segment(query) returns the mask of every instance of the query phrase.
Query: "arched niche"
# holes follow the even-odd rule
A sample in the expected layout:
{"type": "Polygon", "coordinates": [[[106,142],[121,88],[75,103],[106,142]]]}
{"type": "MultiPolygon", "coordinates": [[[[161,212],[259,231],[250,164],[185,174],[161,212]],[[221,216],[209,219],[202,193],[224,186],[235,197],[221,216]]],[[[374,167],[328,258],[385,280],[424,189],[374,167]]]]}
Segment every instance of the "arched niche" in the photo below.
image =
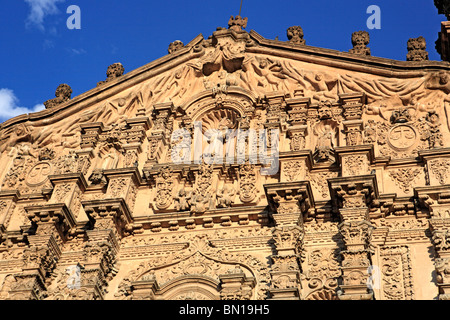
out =
{"type": "Polygon", "coordinates": [[[233,86],[226,89],[226,92],[215,92],[212,90],[207,90],[195,95],[180,106],[179,109],[184,114],[193,121],[198,121],[201,119],[202,115],[214,109],[223,109],[221,108],[235,110],[240,117],[246,115],[251,117],[257,102],[257,97],[251,92],[240,87],[233,86]]]}
{"type": "Polygon", "coordinates": [[[239,144],[245,144],[246,137],[251,126],[251,122],[255,115],[257,99],[253,94],[239,87],[229,87],[225,93],[223,92],[218,93],[210,90],[198,94],[179,107],[178,111],[184,115],[181,122],[178,124],[179,129],[191,129],[192,138],[191,155],[190,160],[197,160],[200,154],[204,157],[212,157],[213,155],[216,160],[225,158],[230,159],[235,158],[237,153],[239,144]]]}
{"type": "Polygon", "coordinates": [[[266,264],[251,255],[242,253],[231,253],[223,250],[217,251],[210,247],[205,246],[205,252],[188,250],[174,256],[156,257],[142,262],[137,268],[130,271],[123,279],[119,285],[116,296],[125,299],[167,299],[171,300],[178,299],[206,299],[210,300],[235,298],[255,300],[267,298],[270,278],[266,264]]]}
{"type": "Polygon", "coordinates": [[[157,295],[158,299],[167,300],[220,300],[220,282],[210,277],[198,275],[187,275],[179,277],[168,282],[157,291],[157,295]]]}

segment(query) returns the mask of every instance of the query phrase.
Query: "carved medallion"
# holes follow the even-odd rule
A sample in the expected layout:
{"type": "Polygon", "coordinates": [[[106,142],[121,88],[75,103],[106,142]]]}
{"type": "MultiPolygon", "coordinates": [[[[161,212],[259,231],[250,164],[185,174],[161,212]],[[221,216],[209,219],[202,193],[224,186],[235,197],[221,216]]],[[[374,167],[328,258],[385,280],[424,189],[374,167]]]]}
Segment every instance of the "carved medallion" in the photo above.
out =
{"type": "Polygon", "coordinates": [[[415,130],[410,126],[401,124],[393,127],[389,132],[388,141],[391,146],[396,149],[407,149],[413,146],[417,139],[417,134],[415,130]]]}
{"type": "Polygon", "coordinates": [[[35,165],[32,168],[29,172],[26,179],[26,184],[33,187],[33,186],[37,186],[41,185],[47,181],[49,175],[51,174],[53,170],[52,165],[48,162],[40,162],[35,165]]]}

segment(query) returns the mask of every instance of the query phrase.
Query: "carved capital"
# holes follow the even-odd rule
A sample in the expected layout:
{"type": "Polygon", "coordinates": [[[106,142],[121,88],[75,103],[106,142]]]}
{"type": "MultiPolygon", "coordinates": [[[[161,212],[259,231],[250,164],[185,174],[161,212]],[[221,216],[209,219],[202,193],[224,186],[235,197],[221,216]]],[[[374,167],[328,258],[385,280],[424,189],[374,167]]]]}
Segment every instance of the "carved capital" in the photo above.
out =
{"type": "Polygon", "coordinates": [[[9,292],[9,300],[40,300],[46,297],[46,288],[44,283],[41,277],[35,272],[28,272],[26,271],[21,274],[15,275],[15,281],[11,285],[11,289],[9,292]]]}
{"type": "Polygon", "coordinates": [[[81,141],[80,146],[82,149],[91,148],[95,148],[99,139],[100,134],[101,134],[104,129],[103,123],[99,122],[95,123],[88,123],[82,124],[80,125],[81,135],[81,141]]]}
{"type": "Polygon", "coordinates": [[[6,239],[6,232],[13,212],[16,206],[16,203],[20,195],[20,193],[16,190],[14,191],[0,191],[0,243],[6,239]]]}
{"type": "Polygon", "coordinates": [[[363,107],[367,96],[363,93],[349,93],[347,94],[340,94],[339,99],[343,109],[343,115],[346,121],[353,120],[360,120],[362,116],[363,112],[363,107]]]}
{"type": "Polygon", "coordinates": [[[363,250],[368,249],[371,239],[373,230],[375,228],[369,221],[363,220],[359,221],[346,221],[342,222],[339,226],[339,231],[347,248],[348,251],[363,250]]]}
{"type": "Polygon", "coordinates": [[[314,207],[314,200],[311,187],[308,181],[299,181],[297,182],[289,182],[264,185],[267,200],[271,209],[274,214],[274,218],[279,224],[291,223],[295,223],[303,224],[303,214],[307,214],[310,209],[314,207]]]}
{"type": "Polygon", "coordinates": [[[95,230],[108,230],[106,229],[114,230],[119,238],[129,235],[136,229],[143,227],[138,224],[133,223],[133,219],[127,205],[123,199],[107,199],[105,200],[96,200],[82,201],[82,204],[89,219],[91,228],[95,230]]]}
{"type": "Polygon", "coordinates": [[[221,286],[220,295],[221,300],[250,300],[252,297],[253,289],[256,284],[255,279],[246,275],[239,265],[236,265],[235,268],[229,270],[228,273],[219,275],[220,285],[221,286]]]}
{"type": "Polygon", "coordinates": [[[273,228],[272,232],[274,243],[278,253],[281,254],[284,252],[294,252],[300,254],[302,250],[303,244],[303,240],[305,232],[303,228],[299,226],[295,225],[291,225],[289,226],[282,226],[273,228]]]}
{"type": "Polygon", "coordinates": [[[350,220],[368,220],[368,208],[372,205],[374,200],[379,198],[378,187],[375,175],[361,175],[363,176],[343,177],[333,178],[328,180],[330,190],[335,207],[339,210],[341,217],[343,221],[350,220]]]}
{"type": "Polygon", "coordinates": [[[291,125],[306,125],[308,118],[308,109],[311,103],[311,98],[306,98],[300,97],[302,98],[291,98],[285,100],[287,112],[289,116],[288,120],[291,125]]]}
{"type": "Polygon", "coordinates": [[[55,203],[57,204],[39,205],[25,207],[25,211],[27,212],[27,216],[31,221],[37,235],[52,234],[64,241],[66,241],[72,238],[76,235],[76,219],[72,213],[65,204],[55,203]]]}

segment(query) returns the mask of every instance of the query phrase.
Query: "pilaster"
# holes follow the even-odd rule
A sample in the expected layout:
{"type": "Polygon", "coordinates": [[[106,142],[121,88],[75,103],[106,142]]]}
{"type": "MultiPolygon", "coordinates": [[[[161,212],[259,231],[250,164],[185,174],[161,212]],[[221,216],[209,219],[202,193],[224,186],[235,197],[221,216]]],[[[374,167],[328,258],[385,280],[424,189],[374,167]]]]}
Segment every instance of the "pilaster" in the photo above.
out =
{"type": "Polygon", "coordinates": [[[274,246],[274,253],[271,257],[272,263],[271,271],[272,283],[270,291],[272,299],[300,299],[300,294],[301,286],[300,282],[301,264],[301,257],[303,248],[304,228],[304,215],[308,216],[308,211],[313,208],[314,202],[311,188],[309,182],[305,181],[281,183],[264,185],[267,199],[272,212],[272,217],[276,225],[272,230],[272,234],[274,246]]]}
{"type": "Polygon", "coordinates": [[[373,175],[363,175],[359,176],[333,178],[328,180],[334,208],[339,214],[341,222],[338,226],[344,245],[340,252],[342,259],[342,282],[338,296],[340,300],[369,300],[373,299],[373,292],[368,286],[368,281],[369,277],[368,268],[371,264],[371,239],[374,226],[370,223],[369,210],[374,200],[379,198],[376,177],[373,175]]]}
{"type": "Polygon", "coordinates": [[[170,144],[171,127],[172,127],[171,121],[171,117],[174,111],[174,106],[172,102],[167,103],[162,103],[154,105],[152,116],[153,120],[153,126],[150,133],[148,137],[149,146],[148,147],[148,157],[145,165],[148,166],[158,163],[162,156],[162,150],[170,144]]]}
{"type": "Polygon", "coordinates": [[[419,202],[419,206],[428,212],[430,217],[428,221],[431,233],[431,241],[435,250],[435,268],[437,276],[436,278],[438,289],[438,296],[440,300],[450,300],[450,185],[443,185],[434,187],[418,187],[414,189],[415,195],[419,202]]]}
{"type": "Polygon", "coordinates": [[[9,292],[11,300],[34,299],[42,299],[46,297],[47,284],[46,281],[51,275],[61,257],[62,249],[63,244],[72,238],[76,232],[76,221],[72,213],[64,203],[57,203],[45,205],[24,207],[28,217],[32,223],[31,233],[27,238],[29,245],[24,251],[23,256],[23,265],[22,272],[14,275],[16,281],[9,292]]]}

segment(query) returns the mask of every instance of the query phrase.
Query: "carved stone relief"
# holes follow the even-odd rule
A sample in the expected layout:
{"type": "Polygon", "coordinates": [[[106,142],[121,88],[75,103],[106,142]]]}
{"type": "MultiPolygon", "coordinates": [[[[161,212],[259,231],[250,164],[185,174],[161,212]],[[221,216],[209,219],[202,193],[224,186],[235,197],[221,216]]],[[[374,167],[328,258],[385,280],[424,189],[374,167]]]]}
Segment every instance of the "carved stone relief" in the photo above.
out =
{"type": "Polygon", "coordinates": [[[450,127],[450,72],[444,63],[428,60],[425,41],[419,37],[408,42],[408,63],[371,57],[368,32],[355,32],[352,36],[353,50],[341,54],[305,45],[302,27],[294,26],[287,30],[288,41],[268,40],[254,32],[246,33],[247,19],[234,15],[228,22],[228,29],[219,28],[208,38],[198,37],[185,45],[178,40],[170,44],[167,57],[124,75],[122,64],[108,66],[106,79],[80,99],[71,99],[72,89],[65,84],[58,87],[55,98],[45,102],[46,110],[4,122],[0,127],[0,274],[5,274],[0,299],[259,299],[276,298],[287,292],[297,299],[348,299],[348,291],[359,291],[350,298],[400,299],[430,298],[429,290],[414,289],[437,284],[442,299],[447,298],[449,233],[444,221],[449,218],[447,141],[450,127]],[[263,175],[261,164],[250,161],[249,155],[260,154],[261,149],[243,134],[227,138],[226,132],[240,130],[279,131],[279,172],[263,175]],[[232,148],[247,161],[217,164],[192,162],[195,122],[200,120],[206,141],[201,147],[209,160],[232,148]],[[374,254],[381,263],[381,290],[367,293],[366,283],[374,254]],[[81,264],[81,288],[68,290],[66,265],[81,264]],[[434,264],[436,279],[412,278],[412,268],[425,270],[434,264]],[[425,257],[412,256],[413,249],[426,243],[435,248],[425,257]],[[429,229],[431,222],[441,221],[444,226],[429,229]],[[268,185],[276,194],[264,194],[268,185]],[[62,180],[77,176],[77,183],[62,180]],[[368,154],[361,145],[372,145],[368,154]],[[335,185],[339,179],[349,188],[335,185]],[[352,184],[356,176],[365,181],[352,184]]]}
{"type": "Polygon", "coordinates": [[[390,300],[414,300],[414,289],[413,285],[411,260],[409,247],[405,246],[393,246],[391,247],[382,247],[380,251],[381,263],[382,290],[385,299],[390,300]]]}

